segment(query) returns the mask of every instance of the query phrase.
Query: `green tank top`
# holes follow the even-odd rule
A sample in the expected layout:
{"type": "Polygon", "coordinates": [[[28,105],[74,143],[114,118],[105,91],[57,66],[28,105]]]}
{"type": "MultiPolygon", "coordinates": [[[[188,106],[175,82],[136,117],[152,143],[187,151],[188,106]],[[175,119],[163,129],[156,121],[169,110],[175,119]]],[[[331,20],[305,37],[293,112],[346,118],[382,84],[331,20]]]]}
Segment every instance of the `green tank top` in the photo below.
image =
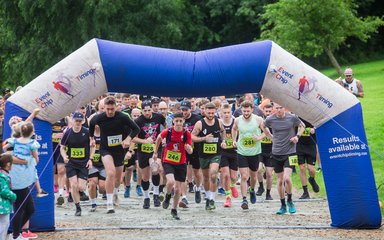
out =
{"type": "Polygon", "coordinates": [[[239,117],[238,125],[239,135],[237,145],[237,153],[244,156],[254,156],[261,153],[261,142],[259,141],[255,141],[254,139],[254,135],[258,136],[261,135],[261,131],[258,123],[256,119],[256,115],[252,114],[251,119],[249,122],[245,121],[243,116],[239,117]]]}

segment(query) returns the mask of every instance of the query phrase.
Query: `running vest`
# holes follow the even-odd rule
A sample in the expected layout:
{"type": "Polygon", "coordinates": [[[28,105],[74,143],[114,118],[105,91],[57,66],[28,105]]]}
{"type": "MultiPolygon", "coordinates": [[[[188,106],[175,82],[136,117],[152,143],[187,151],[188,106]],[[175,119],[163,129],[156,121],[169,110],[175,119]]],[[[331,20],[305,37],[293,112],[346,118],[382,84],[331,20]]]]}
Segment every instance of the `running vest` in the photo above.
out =
{"type": "Polygon", "coordinates": [[[261,131],[259,127],[259,125],[256,120],[256,115],[252,114],[249,123],[245,121],[243,116],[239,117],[238,125],[239,135],[237,145],[237,153],[244,156],[254,156],[261,153],[261,142],[259,141],[255,141],[254,139],[254,135],[258,136],[261,135],[261,131]]]}
{"type": "Polygon", "coordinates": [[[226,148],[224,149],[222,149],[224,155],[224,153],[232,154],[236,154],[236,149],[237,148],[233,147],[232,134],[231,132],[234,124],[234,120],[233,118],[231,124],[227,126],[225,125],[224,124],[225,134],[225,139],[224,141],[226,145],[226,148]]]}
{"type": "Polygon", "coordinates": [[[350,83],[348,83],[345,79],[341,80],[343,81],[343,85],[349,90],[353,93],[356,94],[358,94],[357,83],[356,84],[356,79],[352,79],[354,80],[350,83]]]}
{"type": "Polygon", "coordinates": [[[205,119],[200,120],[202,123],[202,129],[199,134],[198,136],[200,137],[204,137],[212,133],[213,137],[213,138],[210,142],[202,141],[199,150],[199,157],[202,158],[211,158],[217,155],[220,155],[220,144],[221,140],[220,133],[220,126],[219,121],[217,117],[215,117],[214,120],[215,121],[213,126],[209,126],[205,121],[205,119]]]}

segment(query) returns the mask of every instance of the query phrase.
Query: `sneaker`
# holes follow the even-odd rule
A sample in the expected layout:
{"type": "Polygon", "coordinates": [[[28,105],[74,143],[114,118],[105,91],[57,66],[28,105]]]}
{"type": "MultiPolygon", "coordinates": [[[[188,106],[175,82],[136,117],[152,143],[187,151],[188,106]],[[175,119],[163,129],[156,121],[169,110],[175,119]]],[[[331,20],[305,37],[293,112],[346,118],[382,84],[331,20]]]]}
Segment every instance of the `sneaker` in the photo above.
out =
{"type": "Polygon", "coordinates": [[[80,192],[80,201],[89,201],[89,197],[83,192],[80,192]]]}
{"type": "Polygon", "coordinates": [[[189,182],[188,185],[189,189],[189,193],[194,193],[195,192],[194,189],[194,184],[191,182],[189,182]]]}
{"type": "Polygon", "coordinates": [[[96,204],[92,204],[91,207],[90,212],[95,212],[97,207],[97,205],[96,204]]]}
{"type": "Polygon", "coordinates": [[[115,213],[114,207],[113,204],[107,204],[107,214],[110,214],[115,213]]]}
{"type": "Polygon", "coordinates": [[[256,196],[262,196],[263,192],[264,194],[265,189],[261,187],[259,187],[257,193],[256,191],[256,196]]]}
{"type": "Polygon", "coordinates": [[[225,191],[224,188],[218,188],[218,194],[223,195],[225,195],[225,191]]]}
{"type": "Polygon", "coordinates": [[[164,192],[160,192],[159,197],[159,201],[162,202],[164,201],[165,197],[165,196],[164,192]]]}
{"type": "Polygon", "coordinates": [[[144,201],[143,208],[145,209],[149,209],[150,207],[150,198],[145,198],[144,201]]]}
{"type": "Polygon", "coordinates": [[[161,203],[160,198],[159,200],[159,195],[154,195],[156,194],[153,195],[154,207],[160,207],[161,203]]]}
{"type": "Polygon", "coordinates": [[[168,208],[170,204],[171,194],[166,194],[165,199],[162,203],[162,205],[163,209],[167,209],[168,208]]]}
{"type": "Polygon", "coordinates": [[[244,210],[249,209],[248,205],[248,201],[245,199],[243,199],[241,206],[242,209],[244,210]]]}
{"type": "Polygon", "coordinates": [[[58,185],[54,185],[54,193],[58,193],[58,189],[59,189],[58,185]]]}
{"type": "Polygon", "coordinates": [[[288,208],[289,213],[292,214],[296,213],[296,209],[294,204],[291,200],[291,202],[287,202],[288,208]]]}
{"type": "Polygon", "coordinates": [[[182,198],[180,202],[179,203],[179,207],[182,208],[188,208],[188,202],[187,198],[182,198]]]}
{"type": "Polygon", "coordinates": [[[180,220],[180,218],[177,213],[177,210],[176,209],[172,209],[171,212],[172,217],[176,220],[180,220]]]}
{"type": "Polygon", "coordinates": [[[127,186],[125,187],[124,198],[129,198],[130,196],[130,186],[127,186]]]}
{"type": "Polygon", "coordinates": [[[276,214],[281,215],[285,214],[287,211],[287,207],[285,206],[281,206],[281,207],[276,213],[276,214]]]}
{"type": "Polygon", "coordinates": [[[229,197],[227,197],[225,203],[224,202],[224,207],[231,207],[231,198],[229,197]]]}
{"type": "Polygon", "coordinates": [[[202,199],[201,198],[201,192],[199,191],[195,191],[195,201],[196,203],[200,203],[202,199]]]}
{"type": "MultiPolygon", "coordinates": [[[[64,197],[60,195],[57,199],[57,205],[61,206],[62,204],[63,206],[64,201],[64,197]]],[[[68,200],[69,202],[69,199],[68,200]]]]}
{"type": "Polygon", "coordinates": [[[254,204],[256,203],[256,195],[254,189],[249,188],[250,198],[251,203],[254,204]]]}
{"type": "Polygon", "coordinates": [[[210,210],[210,200],[208,199],[206,199],[206,203],[205,208],[206,210],[210,210]]]}
{"type": "Polygon", "coordinates": [[[212,198],[210,201],[209,199],[209,207],[210,209],[208,210],[215,210],[216,209],[215,202],[212,198]]]}
{"type": "Polygon", "coordinates": [[[308,178],[309,183],[311,184],[312,188],[315,193],[318,193],[320,189],[319,190],[319,186],[314,178],[308,178]]]}
{"type": "Polygon", "coordinates": [[[269,193],[268,196],[267,194],[265,200],[273,200],[273,199],[269,193]]]}
{"type": "Polygon", "coordinates": [[[106,193],[103,193],[102,195],[102,199],[105,200],[107,200],[107,196],[106,193]]]}
{"type": "Polygon", "coordinates": [[[238,198],[238,191],[236,187],[234,185],[232,188],[231,186],[231,191],[232,197],[237,198],[238,198]]]}
{"type": "Polygon", "coordinates": [[[139,197],[143,196],[143,194],[141,186],[136,186],[136,192],[137,196],[141,196],[139,197]]]}
{"type": "Polygon", "coordinates": [[[70,193],[69,193],[67,201],[70,203],[73,202],[72,194],[70,193]]]}
{"type": "Polygon", "coordinates": [[[114,206],[119,206],[120,202],[119,198],[117,194],[113,194],[113,202],[114,206]]]}
{"type": "Polygon", "coordinates": [[[310,196],[308,192],[304,192],[300,198],[298,199],[310,199],[310,196]]]}
{"type": "Polygon", "coordinates": [[[39,197],[39,198],[48,196],[49,194],[42,189],[41,190],[39,193],[38,192],[36,196],[39,197]]]}
{"type": "Polygon", "coordinates": [[[38,235],[28,230],[29,231],[23,231],[21,235],[19,236],[21,236],[25,239],[34,239],[38,238],[38,235]]]}
{"type": "Polygon", "coordinates": [[[75,216],[81,216],[81,208],[77,208],[75,214],[75,216]]]}

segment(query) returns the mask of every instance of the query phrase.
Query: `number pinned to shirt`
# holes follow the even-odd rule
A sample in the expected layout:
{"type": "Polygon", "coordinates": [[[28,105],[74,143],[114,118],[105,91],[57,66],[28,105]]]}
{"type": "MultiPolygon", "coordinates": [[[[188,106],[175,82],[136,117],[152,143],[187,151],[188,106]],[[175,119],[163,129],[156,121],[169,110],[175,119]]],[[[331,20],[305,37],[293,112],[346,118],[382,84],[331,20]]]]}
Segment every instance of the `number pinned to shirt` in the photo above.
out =
{"type": "Polygon", "coordinates": [[[203,153],[208,154],[216,154],[217,152],[217,144],[210,144],[204,143],[203,148],[203,153]]]}
{"type": "Polygon", "coordinates": [[[70,148],[70,157],[75,159],[84,158],[85,158],[85,148],[70,148]]]}
{"type": "Polygon", "coordinates": [[[117,146],[121,145],[122,139],[122,135],[115,135],[113,136],[108,136],[107,138],[108,146],[111,147],[117,146]]]}
{"type": "Polygon", "coordinates": [[[177,163],[179,163],[181,159],[181,154],[180,152],[176,152],[168,150],[167,150],[165,158],[165,160],[177,163]]]}
{"type": "Polygon", "coordinates": [[[297,155],[293,155],[288,157],[290,167],[291,166],[298,166],[298,157],[297,155]]]}

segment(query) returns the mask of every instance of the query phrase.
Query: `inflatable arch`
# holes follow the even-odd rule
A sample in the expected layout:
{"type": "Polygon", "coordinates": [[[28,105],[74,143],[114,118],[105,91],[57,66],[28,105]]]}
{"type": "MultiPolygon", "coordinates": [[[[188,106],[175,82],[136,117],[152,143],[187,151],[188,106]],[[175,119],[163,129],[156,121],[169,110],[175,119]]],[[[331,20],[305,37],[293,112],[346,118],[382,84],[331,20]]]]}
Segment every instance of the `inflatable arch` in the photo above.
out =
{"type": "MultiPolygon", "coordinates": [[[[37,138],[41,142],[40,156],[41,162],[38,167],[39,173],[43,172],[40,182],[44,189],[49,190],[50,196],[34,200],[37,210],[32,219],[32,229],[43,231],[55,230],[54,217],[53,171],[51,155],[51,123],[63,118],[78,107],[107,92],[126,92],[160,96],[204,96],[227,95],[249,92],[258,92],[281,104],[313,124],[316,128],[318,143],[332,222],[332,226],[340,228],[379,228],[381,224],[381,216],[375,182],[363,124],[361,105],[356,97],[346,91],[339,85],[286,51],[271,41],[263,41],[195,52],[159,48],[120,43],[97,39],[93,39],[39,76],[11,97],[6,104],[5,123],[14,115],[26,117],[37,107],[43,109],[34,122],[37,138]]],[[[9,135],[9,126],[5,131],[5,136],[9,135]]]]}

